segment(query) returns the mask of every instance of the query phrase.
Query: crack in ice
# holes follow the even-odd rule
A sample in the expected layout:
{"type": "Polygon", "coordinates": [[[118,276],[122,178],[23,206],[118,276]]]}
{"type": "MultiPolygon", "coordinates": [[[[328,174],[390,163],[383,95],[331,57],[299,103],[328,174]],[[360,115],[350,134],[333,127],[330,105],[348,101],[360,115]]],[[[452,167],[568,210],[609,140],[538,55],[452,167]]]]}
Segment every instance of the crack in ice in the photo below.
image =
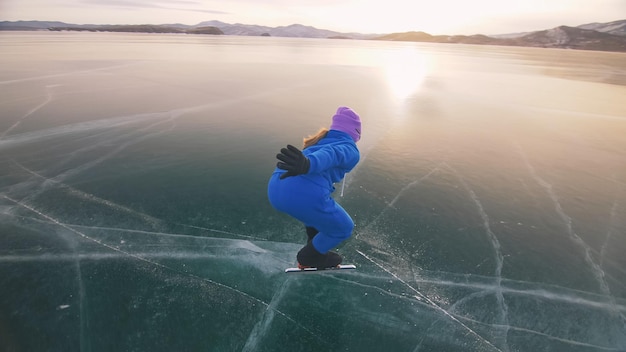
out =
{"type": "MultiPolygon", "coordinates": [[[[626,331],[626,316],[618,310],[616,303],[609,286],[605,278],[605,273],[600,264],[596,263],[592,256],[592,248],[573,230],[573,221],[571,217],[565,213],[558,197],[551,184],[537,174],[536,170],[530,163],[523,149],[518,145],[518,150],[531,176],[546,192],[552,201],[558,214],[565,224],[568,236],[584,253],[585,262],[588,264],[595,279],[598,282],[600,290],[608,297],[610,303],[615,307],[614,309],[621,319],[626,331]]],[[[611,211],[616,211],[617,201],[611,211]]],[[[606,241],[610,239],[611,233],[610,229],[606,241]]],[[[601,253],[601,263],[604,256],[601,253]]]]}
{"type": "Polygon", "coordinates": [[[130,208],[116,203],[106,199],[101,198],[89,193],[79,190],[60,181],[48,178],[26,167],[14,160],[13,163],[17,166],[30,174],[42,179],[49,184],[58,186],[59,187],[68,190],[70,195],[76,196],[78,198],[106,206],[112,209],[123,212],[141,219],[156,228],[158,228],[162,223],[162,221],[147,214],[139,212],[130,208]]]}
{"type": "MultiPolygon", "coordinates": [[[[496,266],[494,275],[496,282],[496,292],[495,290],[496,299],[500,308],[500,315],[499,319],[503,327],[508,326],[508,307],[503,296],[501,284],[502,280],[502,270],[504,261],[504,257],[502,253],[500,242],[495,234],[492,230],[490,224],[490,220],[480,200],[474,191],[469,186],[462,176],[452,167],[446,163],[444,165],[454,172],[463,186],[470,195],[478,210],[480,216],[483,221],[483,226],[493,247],[496,266]]],[[[507,337],[509,331],[505,328],[502,332],[503,345],[506,351],[508,349],[507,337]]]]}
{"type": "Polygon", "coordinates": [[[545,191],[553,202],[556,212],[565,224],[567,234],[572,241],[581,248],[584,253],[584,259],[589,266],[595,279],[596,279],[602,292],[608,296],[611,296],[610,290],[606,281],[604,278],[605,274],[601,267],[595,262],[591,254],[591,247],[574,231],[572,218],[568,215],[565,212],[558,197],[551,184],[537,174],[536,170],[530,163],[520,146],[519,150],[521,156],[524,161],[529,172],[532,177],[545,191]]]}
{"type": "Polygon", "coordinates": [[[109,249],[113,251],[159,268],[202,281],[207,282],[227,290],[229,290],[241,295],[254,302],[256,302],[272,310],[285,318],[316,338],[321,339],[318,335],[305,326],[299,323],[294,319],[283,312],[270,306],[270,304],[259,298],[238,289],[222,283],[187,272],[176,269],[141,256],[121,249],[89,236],[73,228],[46,214],[45,214],[30,206],[3,194],[2,197],[15,204],[26,209],[83,238],[109,249]]]}
{"type": "Polygon", "coordinates": [[[53,96],[51,88],[56,87],[60,85],[47,85],[46,88],[46,98],[43,102],[31,109],[25,114],[21,117],[11,126],[0,135],[0,140],[1,140],[14,129],[18,127],[22,122],[25,119],[30,116],[43,107],[52,101],[53,96]]]}
{"type": "Polygon", "coordinates": [[[356,252],[375,265],[390,275],[416,293],[416,299],[425,301],[431,306],[439,311],[452,320],[457,323],[473,335],[477,337],[491,347],[496,350],[502,352],[499,348],[494,345],[489,341],[477,333],[465,324],[456,318],[451,314],[431,300],[425,295],[402,279],[394,273],[384,267],[359,250],[356,250],[356,252]]]}

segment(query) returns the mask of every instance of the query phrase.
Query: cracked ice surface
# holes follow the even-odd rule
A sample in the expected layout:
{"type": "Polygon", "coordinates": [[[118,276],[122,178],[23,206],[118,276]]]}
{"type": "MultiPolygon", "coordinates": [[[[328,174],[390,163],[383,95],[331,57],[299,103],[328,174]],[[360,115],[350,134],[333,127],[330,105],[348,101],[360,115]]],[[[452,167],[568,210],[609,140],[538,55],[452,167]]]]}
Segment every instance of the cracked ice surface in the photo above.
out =
{"type": "Polygon", "coordinates": [[[549,51],[508,48],[267,38],[80,33],[25,33],[0,36],[0,46],[10,54],[0,58],[0,349],[86,351],[138,350],[281,351],[623,351],[626,347],[626,152],[625,61],[620,55],[568,51],[569,62],[561,62],[549,51]],[[363,116],[364,130],[360,162],[334,195],[356,221],[355,234],[337,250],[357,271],[285,275],[306,238],[302,225],[269,207],[265,185],[274,167],[276,151],[327,124],[338,105],[350,105],[363,116]],[[417,67],[398,72],[397,62],[417,67]]]}

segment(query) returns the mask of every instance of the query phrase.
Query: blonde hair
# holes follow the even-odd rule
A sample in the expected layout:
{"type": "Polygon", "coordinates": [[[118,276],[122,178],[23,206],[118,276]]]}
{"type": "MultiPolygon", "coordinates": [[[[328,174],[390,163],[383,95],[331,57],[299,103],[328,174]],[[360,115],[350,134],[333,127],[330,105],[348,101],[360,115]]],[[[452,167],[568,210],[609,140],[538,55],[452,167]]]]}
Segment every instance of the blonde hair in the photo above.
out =
{"type": "Polygon", "coordinates": [[[303,149],[304,149],[311,146],[316,144],[322,139],[326,136],[329,130],[326,128],[321,128],[316,134],[308,136],[303,139],[303,149]]]}

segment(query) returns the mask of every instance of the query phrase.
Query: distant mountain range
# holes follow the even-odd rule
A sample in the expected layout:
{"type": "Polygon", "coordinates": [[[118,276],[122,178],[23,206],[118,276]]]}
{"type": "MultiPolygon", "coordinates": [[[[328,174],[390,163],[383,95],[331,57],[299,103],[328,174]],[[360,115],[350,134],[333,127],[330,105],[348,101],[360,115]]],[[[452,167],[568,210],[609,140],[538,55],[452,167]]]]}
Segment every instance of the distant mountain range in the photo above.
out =
{"type": "Polygon", "coordinates": [[[194,25],[187,25],[178,23],[172,24],[148,25],[118,25],[70,24],[62,22],[48,21],[4,21],[0,23],[0,30],[24,31],[43,30],[63,30],[86,31],[113,31],[163,33],[193,33],[196,28],[208,28],[213,27],[218,29],[222,32],[213,34],[252,36],[298,37],[309,38],[335,38],[358,39],[371,39],[381,35],[380,34],[343,33],[297,24],[293,24],[288,26],[270,27],[257,25],[237,24],[230,24],[218,21],[207,21],[194,25]]]}
{"type": "Polygon", "coordinates": [[[387,34],[342,33],[298,24],[287,26],[274,27],[240,24],[230,24],[218,21],[206,21],[195,25],[173,24],[149,25],[95,25],[87,24],[81,25],[50,21],[8,21],[0,22],[0,30],[26,31],[31,30],[52,30],[132,32],[201,34],[288,37],[354,39],[362,39],[442,43],[451,43],[497,45],[572,49],[626,52],[626,19],[607,23],[590,23],[575,27],[561,26],[551,29],[522,33],[495,35],[433,35],[423,32],[407,32],[387,34]]]}
{"type": "Polygon", "coordinates": [[[575,27],[561,26],[551,29],[532,32],[495,36],[475,35],[468,36],[460,35],[449,36],[443,35],[434,36],[423,32],[410,32],[390,34],[375,38],[381,40],[444,43],[452,43],[473,44],[515,46],[587,50],[608,51],[626,52],[626,19],[605,24],[592,24],[575,27]]]}
{"type": "Polygon", "coordinates": [[[370,39],[380,35],[374,34],[348,33],[343,33],[297,24],[293,24],[288,26],[270,27],[257,25],[235,24],[230,24],[218,21],[205,21],[195,26],[211,26],[219,28],[227,35],[259,36],[261,35],[279,37],[295,37],[318,38],[336,38],[359,39],[370,39]]]}

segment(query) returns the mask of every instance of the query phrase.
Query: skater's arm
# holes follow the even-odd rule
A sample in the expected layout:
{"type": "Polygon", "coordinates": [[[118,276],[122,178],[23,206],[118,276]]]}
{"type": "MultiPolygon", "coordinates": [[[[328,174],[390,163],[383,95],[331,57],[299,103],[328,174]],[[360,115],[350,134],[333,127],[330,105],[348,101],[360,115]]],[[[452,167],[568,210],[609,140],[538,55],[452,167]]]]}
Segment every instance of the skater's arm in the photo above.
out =
{"type": "Polygon", "coordinates": [[[322,148],[308,155],[310,166],[308,172],[310,174],[318,173],[331,168],[343,168],[347,172],[354,168],[358,162],[360,157],[358,149],[353,144],[341,144],[343,145],[338,145],[327,148],[322,148]]]}

